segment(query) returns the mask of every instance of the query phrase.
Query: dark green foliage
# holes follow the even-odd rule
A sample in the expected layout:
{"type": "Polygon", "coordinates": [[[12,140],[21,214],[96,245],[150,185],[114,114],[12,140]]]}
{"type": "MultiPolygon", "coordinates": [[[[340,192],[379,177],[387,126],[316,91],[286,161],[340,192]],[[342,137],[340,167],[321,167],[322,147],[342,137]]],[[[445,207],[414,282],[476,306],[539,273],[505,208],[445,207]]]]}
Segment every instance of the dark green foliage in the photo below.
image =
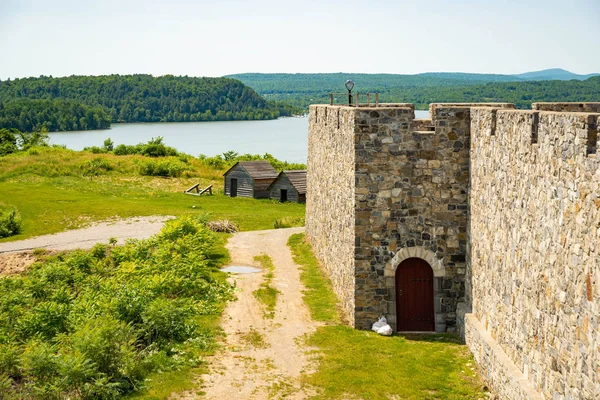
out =
{"type": "Polygon", "coordinates": [[[111,122],[171,122],[274,119],[280,116],[291,115],[299,110],[291,106],[266,101],[253,90],[236,80],[224,78],[203,78],[166,76],[156,77],[149,75],[112,75],[108,76],[74,76],[62,78],[42,77],[0,81],[0,126],[14,127],[24,131],[39,129],[44,125],[48,131],[109,128],[111,122]],[[5,113],[7,120],[1,118],[5,113]]]}
{"type": "Polygon", "coordinates": [[[231,297],[231,288],[214,269],[211,259],[216,251],[217,239],[200,221],[190,218],[170,222],[159,235],[144,241],[134,241],[120,247],[100,245],[88,252],[78,251],[59,255],[37,263],[23,276],[0,278],[0,390],[9,398],[114,398],[143,387],[145,377],[154,371],[164,371],[198,364],[200,354],[215,342],[200,322],[203,315],[220,314],[224,302],[231,297]]]}
{"type": "Polygon", "coordinates": [[[0,238],[12,236],[18,234],[21,230],[21,218],[18,212],[15,208],[11,207],[7,207],[0,204],[0,238]]]}
{"type": "MultiPolygon", "coordinates": [[[[450,73],[428,73],[413,75],[371,74],[243,74],[230,76],[240,80],[267,98],[306,109],[311,104],[329,103],[329,92],[341,93],[335,97],[337,103],[348,102],[344,85],[345,79],[352,78],[355,82],[354,92],[380,92],[380,102],[413,102],[418,109],[426,109],[429,104],[435,102],[510,102],[516,104],[518,108],[530,108],[532,102],[552,101],[567,102],[598,101],[600,97],[600,77],[593,77],[583,81],[576,80],[568,81],[524,81],[514,76],[503,75],[450,73]]],[[[360,102],[365,102],[367,98],[363,96],[360,102]]]]}
{"type": "MultiPolygon", "coordinates": [[[[60,131],[104,129],[109,128],[111,123],[111,115],[102,107],[96,105],[90,106],[73,100],[57,99],[36,99],[24,98],[18,99],[6,98],[0,101],[0,128],[14,128],[23,132],[48,131],[60,131]]],[[[0,89],[3,83],[0,82],[0,89]]]]}
{"type": "Polygon", "coordinates": [[[17,142],[17,135],[18,131],[16,129],[12,129],[0,128],[0,156],[2,156],[13,153],[18,151],[17,142]]]}
{"type": "Polygon", "coordinates": [[[45,132],[22,132],[13,128],[0,128],[0,156],[2,156],[22,150],[27,150],[36,146],[47,146],[48,136],[45,132]]]}

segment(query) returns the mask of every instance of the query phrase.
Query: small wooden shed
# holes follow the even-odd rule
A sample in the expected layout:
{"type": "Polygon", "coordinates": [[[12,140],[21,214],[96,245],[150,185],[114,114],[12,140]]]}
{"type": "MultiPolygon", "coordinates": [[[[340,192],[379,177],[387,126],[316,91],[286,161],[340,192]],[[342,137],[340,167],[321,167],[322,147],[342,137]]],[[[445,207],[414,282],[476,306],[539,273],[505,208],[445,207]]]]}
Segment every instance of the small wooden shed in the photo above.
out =
{"type": "Polygon", "coordinates": [[[282,171],[270,186],[268,190],[270,191],[270,198],[284,202],[288,201],[302,203],[306,203],[306,189],[307,175],[306,170],[289,170],[287,171],[282,171]]]}
{"type": "Polygon", "coordinates": [[[225,195],[233,197],[265,198],[269,198],[270,193],[268,189],[271,184],[278,176],[277,172],[268,161],[239,161],[224,174],[224,191],[225,195]]]}

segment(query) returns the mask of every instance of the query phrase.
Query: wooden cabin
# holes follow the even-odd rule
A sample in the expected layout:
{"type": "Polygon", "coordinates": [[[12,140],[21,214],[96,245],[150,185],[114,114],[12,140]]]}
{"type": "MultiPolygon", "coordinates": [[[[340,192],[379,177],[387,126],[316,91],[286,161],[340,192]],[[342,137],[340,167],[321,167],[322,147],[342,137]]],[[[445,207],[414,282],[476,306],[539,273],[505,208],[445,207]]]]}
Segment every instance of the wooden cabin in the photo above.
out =
{"type": "Polygon", "coordinates": [[[306,189],[307,175],[306,170],[290,170],[288,171],[282,171],[273,182],[268,189],[270,193],[270,198],[278,200],[282,202],[291,201],[289,202],[306,203],[306,189]]]}
{"type": "Polygon", "coordinates": [[[268,188],[278,176],[277,171],[272,167],[268,161],[239,161],[224,174],[224,191],[225,195],[233,197],[265,198],[269,198],[270,194],[268,188]]]}

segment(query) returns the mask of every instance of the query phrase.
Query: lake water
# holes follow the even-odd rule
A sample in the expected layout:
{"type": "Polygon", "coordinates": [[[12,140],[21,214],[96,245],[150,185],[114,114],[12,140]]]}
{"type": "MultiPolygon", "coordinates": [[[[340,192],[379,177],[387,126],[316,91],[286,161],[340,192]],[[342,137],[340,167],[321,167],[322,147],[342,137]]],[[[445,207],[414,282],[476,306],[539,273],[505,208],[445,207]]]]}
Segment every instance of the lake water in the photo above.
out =
{"type": "MultiPolygon", "coordinates": [[[[165,123],[113,124],[110,130],[58,132],[50,133],[50,143],[64,145],[69,149],[78,150],[92,146],[101,146],[106,138],[111,138],[115,145],[121,144],[132,145],[147,141],[154,137],[162,137],[165,144],[185,153],[195,156],[202,154],[213,156],[231,150],[241,153],[260,154],[269,153],[279,159],[291,162],[306,163],[307,153],[308,117],[293,117],[264,121],[233,121],[211,122],[165,123]]],[[[416,118],[428,118],[428,111],[415,111],[416,118]]]]}

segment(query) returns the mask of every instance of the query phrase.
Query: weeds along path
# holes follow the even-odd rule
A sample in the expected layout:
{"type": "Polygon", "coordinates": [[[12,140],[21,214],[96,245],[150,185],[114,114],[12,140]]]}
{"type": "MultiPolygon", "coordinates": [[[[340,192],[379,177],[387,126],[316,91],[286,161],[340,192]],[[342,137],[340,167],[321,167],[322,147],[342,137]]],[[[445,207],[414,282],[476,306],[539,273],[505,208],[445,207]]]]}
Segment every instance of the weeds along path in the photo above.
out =
{"type": "Polygon", "coordinates": [[[302,336],[315,330],[320,324],[311,320],[308,308],[303,301],[299,267],[293,261],[287,242],[290,235],[301,232],[305,228],[291,228],[265,231],[241,232],[230,238],[227,246],[232,260],[231,265],[261,266],[254,258],[264,254],[270,257],[274,266],[271,286],[278,291],[274,316],[272,320],[253,293],[266,282],[268,271],[260,273],[232,275],[231,279],[237,286],[237,301],[231,302],[223,314],[222,325],[226,335],[222,349],[209,361],[211,372],[203,377],[203,387],[194,393],[182,394],[181,398],[196,398],[202,391],[207,399],[303,399],[309,397],[300,384],[300,375],[310,369],[310,360],[305,353],[306,348],[300,343],[302,336]]]}

